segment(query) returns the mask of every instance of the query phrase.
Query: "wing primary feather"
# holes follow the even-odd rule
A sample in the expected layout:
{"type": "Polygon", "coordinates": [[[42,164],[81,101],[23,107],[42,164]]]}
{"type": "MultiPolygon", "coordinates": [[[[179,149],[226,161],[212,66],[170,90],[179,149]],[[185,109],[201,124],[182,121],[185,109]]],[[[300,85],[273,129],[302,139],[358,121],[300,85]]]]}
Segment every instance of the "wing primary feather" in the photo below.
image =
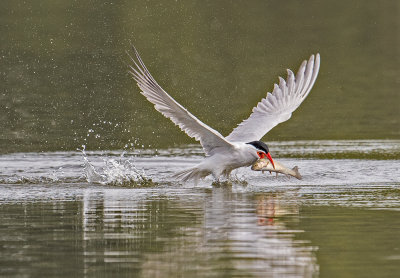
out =
{"type": "Polygon", "coordinates": [[[155,98],[159,99],[159,101],[162,101],[162,98],[158,96],[153,94],[145,93],[146,91],[150,91],[155,89],[155,87],[151,84],[149,84],[139,76],[135,75],[131,70],[130,72],[132,75],[136,80],[138,85],[142,90],[142,94],[147,95],[149,95],[155,98]]]}
{"type": "Polygon", "coordinates": [[[157,83],[153,80],[150,79],[147,74],[143,71],[141,67],[138,66],[138,65],[132,57],[131,57],[128,52],[128,55],[131,60],[134,64],[136,68],[135,68],[131,65],[129,65],[130,70],[134,72],[135,73],[137,78],[141,77],[140,78],[140,79],[147,83],[149,83],[151,84],[153,88],[157,88],[157,83]]]}
{"type": "MultiPolygon", "coordinates": [[[[265,106],[270,110],[273,110],[273,108],[272,104],[268,101],[267,100],[268,96],[267,98],[262,99],[262,101],[261,101],[264,105],[265,106]]],[[[268,92],[267,96],[272,94],[268,92]]]]}
{"type": "Polygon", "coordinates": [[[281,77],[279,77],[279,86],[283,91],[286,86],[286,83],[284,79],[281,77]]]}
{"type": "Polygon", "coordinates": [[[295,83],[295,77],[293,72],[289,69],[287,70],[288,74],[287,81],[288,79],[287,85],[288,89],[287,87],[288,95],[287,93],[288,98],[292,93],[293,95],[294,85],[295,87],[294,81],[295,83]]]}
{"type": "Polygon", "coordinates": [[[135,47],[132,45],[133,51],[136,57],[136,61],[128,52],[128,55],[133,64],[129,66],[129,72],[135,80],[143,95],[154,105],[155,109],[168,118],[183,131],[189,136],[199,141],[203,147],[206,155],[212,155],[216,150],[221,148],[228,149],[231,151],[234,145],[228,141],[217,131],[211,128],[199,120],[171,97],[155,80],[148,70],[135,47]]]}
{"type": "Polygon", "coordinates": [[[302,65],[298,71],[296,75],[296,87],[294,92],[293,95],[297,95],[299,91],[302,87],[304,82],[304,74],[306,63],[306,61],[304,61],[302,65]]]}
{"type": "Polygon", "coordinates": [[[278,102],[280,102],[280,106],[283,106],[286,101],[287,92],[287,88],[286,81],[281,77],[279,77],[279,87],[281,91],[281,96],[279,97],[280,101],[278,102]]]}
{"type": "Polygon", "coordinates": [[[250,116],[239,124],[226,138],[232,141],[249,142],[261,139],[267,132],[280,123],[289,119],[291,115],[300,105],[309,93],[315,82],[319,71],[320,63],[320,54],[311,55],[309,59],[302,62],[296,74],[296,76],[289,68],[287,71],[287,77],[286,82],[283,78],[279,77],[279,85],[275,84],[272,94],[268,92],[266,97],[264,98],[253,108],[250,116]]]}
{"type": "MultiPolygon", "coordinates": [[[[149,72],[144,66],[143,70],[129,54],[128,54],[130,58],[134,64],[136,68],[140,71],[140,74],[135,71],[135,72],[149,83],[155,88],[157,88],[158,84],[157,83],[153,78],[149,72]]],[[[141,61],[140,56],[138,56],[138,54],[135,48],[134,47],[136,57],[138,57],[138,60],[141,61]]],[[[134,69],[131,65],[130,68],[134,70],[134,69]]],[[[143,63],[142,61],[141,65],[143,63]]]]}
{"type": "Polygon", "coordinates": [[[318,52],[315,57],[314,63],[314,67],[312,76],[310,84],[308,88],[308,93],[302,98],[305,98],[311,90],[315,82],[318,75],[320,64],[320,55],[318,52]]]}
{"type": "MultiPolygon", "coordinates": [[[[132,62],[133,62],[136,67],[141,73],[143,76],[144,74],[144,73],[141,68],[141,67],[138,66],[134,58],[130,55],[128,51],[126,51],[127,54],[131,61],[132,62]]],[[[129,66],[130,68],[134,68],[130,65],[129,66]]]]}
{"type": "Polygon", "coordinates": [[[136,56],[144,71],[151,81],[153,81],[156,85],[157,83],[152,76],[145,65],[140,56],[138,52],[134,46],[132,45],[134,51],[136,56]]]}
{"type": "Polygon", "coordinates": [[[309,60],[307,64],[307,66],[305,71],[305,75],[304,76],[305,80],[304,87],[303,85],[301,92],[300,90],[299,96],[302,97],[308,90],[310,81],[312,76],[312,72],[314,63],[314,55],[312,55],[309,60]]]}

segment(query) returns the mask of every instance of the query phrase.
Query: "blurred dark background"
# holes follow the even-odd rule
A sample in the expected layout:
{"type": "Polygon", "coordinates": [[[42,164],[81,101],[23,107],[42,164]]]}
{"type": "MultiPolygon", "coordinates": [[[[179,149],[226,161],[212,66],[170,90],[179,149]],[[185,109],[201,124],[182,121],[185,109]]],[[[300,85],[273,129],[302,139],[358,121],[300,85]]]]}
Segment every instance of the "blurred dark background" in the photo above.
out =
{"type": "Polygon", "coordinates": [[[126,51],[130,49],[130,41],[136,46],[156,80],[179,102],[200,119],[225,135],[250,114],[251,110],[281,76],[286,77],[286,67],[296,71],[302,61],[318,51],[321,55],[321,67],[319,76],[312,92],[289,121],[281,124],[265,136],[264,140],[353,139],[400,139],[399,51],[399,1],[393,1],[142,1],[48,1],[1,1],[0,6],[0,152],[75,150],[84,144],[89,149],[116,149],[142,147],[165,148],[194,142],[160,114],[139,94],[139,90],[127,72],[128,57],[126,51]]]}

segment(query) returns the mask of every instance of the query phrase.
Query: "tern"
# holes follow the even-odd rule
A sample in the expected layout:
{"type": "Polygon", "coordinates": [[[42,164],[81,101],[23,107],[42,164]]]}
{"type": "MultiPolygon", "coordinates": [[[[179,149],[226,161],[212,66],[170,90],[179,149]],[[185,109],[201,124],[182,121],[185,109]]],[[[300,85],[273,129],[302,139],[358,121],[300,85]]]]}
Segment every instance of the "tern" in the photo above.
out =
{"type": "Polygon", "coordinates": [[[229,178],[231,171],[237,168],[250,166],[259,159],[266,158],[275,166],[268,147],[264,142],[260,141],[263,136],[278,124],[288,120],[292,114],[308,95],[314,84],[318,74],[320,65],[320,54],[313,55],[307,60],[303,61],[296,75],[291,70],[287,69],[287,79],[279,78],[279,85],[275,84],[272,93],[268,93],[253,109],[249,117],[240,123],[226,138],[218,132],[201,121],[171,97],[155,80],[146,67],[136,48],[132,45],[136,60],[128,54],[133,63],[128,70],[135,80],[143,95],[154,105],[155,109],[171,120],[176,125],[189,136],[200,142],[206,155],[205,159],[194,167],[178,172],[173,176],[185,182],[191,180],[197,181],[211,174],[218,182],[221,177],[229,178]]]}

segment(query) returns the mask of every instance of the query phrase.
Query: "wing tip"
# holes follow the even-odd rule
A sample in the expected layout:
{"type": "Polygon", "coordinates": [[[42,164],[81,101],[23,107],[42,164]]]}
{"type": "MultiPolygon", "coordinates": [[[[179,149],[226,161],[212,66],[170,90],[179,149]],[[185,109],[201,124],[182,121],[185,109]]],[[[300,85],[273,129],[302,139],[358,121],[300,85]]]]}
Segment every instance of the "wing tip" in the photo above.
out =
{"type": "Polygon", "coordinates": [[[315,61],[315,65],[319,66],[318,67],[319,70],[320,60],[320,53],[317,53],[316,56],[315,61]]]}
{"type": "MultiPolygon", "coordinates": [[[[320,54],[318,51],[316,54],[312,54],[309,59],[308,62],[308,63],[312,63],[316,64],[319,63],[320,59],[320,54]]],[[[307,64],[307,60],[304,60],[303,63],[306,62],[307,64]]]]}
{"type": "Polygon", "coordinates": [[[318,51],[316,54],[312,54],[309,60],[311,62],[314,64],[314,68],[315,66],[320,64],[320,54],[318,51]]]}

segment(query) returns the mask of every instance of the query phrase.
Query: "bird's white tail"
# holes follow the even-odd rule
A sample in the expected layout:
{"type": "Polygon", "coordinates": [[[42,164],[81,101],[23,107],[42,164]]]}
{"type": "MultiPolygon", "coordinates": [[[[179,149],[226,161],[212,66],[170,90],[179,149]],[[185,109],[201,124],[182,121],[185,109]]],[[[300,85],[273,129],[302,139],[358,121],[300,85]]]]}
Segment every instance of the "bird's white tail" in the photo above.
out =
{"type": "Polygon", "coordinates": [[[185,170],[178,172],[173,175],[173,177],[181,180],[184,182],[186,182],[190,180],[194,180],[197,181],[200,179],[204,178],[210,174],[210,172],[206,170],[200,169],[196,167],[192,168],[186,169],[185,170]]]}

